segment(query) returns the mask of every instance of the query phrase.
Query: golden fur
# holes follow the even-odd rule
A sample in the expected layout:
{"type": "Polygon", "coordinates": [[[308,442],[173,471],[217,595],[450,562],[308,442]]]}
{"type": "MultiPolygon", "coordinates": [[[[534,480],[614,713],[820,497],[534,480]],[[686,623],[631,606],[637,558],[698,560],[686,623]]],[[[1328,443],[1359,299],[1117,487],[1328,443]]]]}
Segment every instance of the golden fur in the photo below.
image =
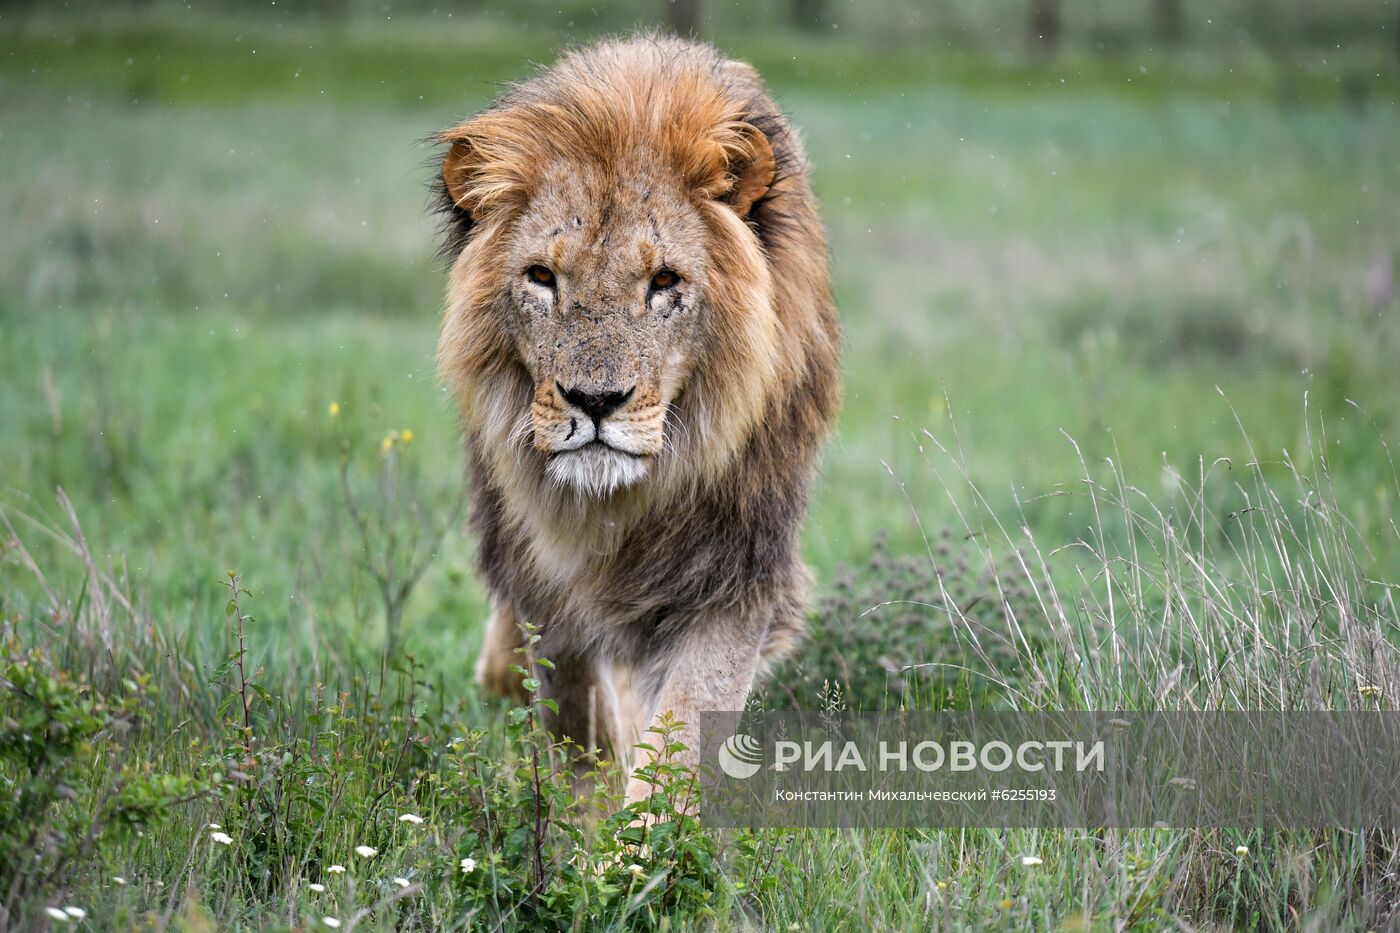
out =
{"type": "Polygon", "coordinates": [[[477,677],[497,693],[519,689],[509,669],[521,619],[540,629],[538,652],[556,664],[541,680],[561,708],[555,727],[581,742],[605,738],[619,755],[664,710],[690,722],[701,709],[740,709],[759,666],[779,655],[802,630],[806,577],[795,547],[810,473],[838,405],[838,327],[829,292],[826,249],[799,142],[749,66],[725,59],[707,45],[642,36],[583,48],[504,96],[495,106],[446,132],[440,193],[452,266],[439,347],[440,367],[461,409],[472,473],[473,523],[480,537],[480,562],[495,604],[477,677]]]}

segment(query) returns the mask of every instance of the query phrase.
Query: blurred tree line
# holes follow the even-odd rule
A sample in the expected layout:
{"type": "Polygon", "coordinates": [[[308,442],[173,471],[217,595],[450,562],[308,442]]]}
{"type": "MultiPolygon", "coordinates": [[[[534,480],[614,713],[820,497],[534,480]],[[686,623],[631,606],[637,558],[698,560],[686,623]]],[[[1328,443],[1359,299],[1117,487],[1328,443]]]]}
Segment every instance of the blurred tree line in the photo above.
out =
{"type": "MultiPolygon", "coordinates": [[[[1387,47],[1400,56],[1400,0],[744,0],[735,3],[718,0],[277,0],[203,0],[202,9],[340,18],[453,13],[497,18],[521,24],[589,34],[662,24],[682,34],[722,36],[739,32],[753,39],[765,30],[839,34],[897,47],[923,46],[977,50],[1029,49],[1038,56],[1052,55],[1067,47],[1108,54],[1127,53],[1142,48],[1251,46],[1267,51],[1345,46],[1387,47]]],[[[61,6],[71,9],[155,8],[175,0],[68,0],[61,6]]],[[[32,10],[55,7],[51,0],[0,0],[0,24],[32,10]]]]}

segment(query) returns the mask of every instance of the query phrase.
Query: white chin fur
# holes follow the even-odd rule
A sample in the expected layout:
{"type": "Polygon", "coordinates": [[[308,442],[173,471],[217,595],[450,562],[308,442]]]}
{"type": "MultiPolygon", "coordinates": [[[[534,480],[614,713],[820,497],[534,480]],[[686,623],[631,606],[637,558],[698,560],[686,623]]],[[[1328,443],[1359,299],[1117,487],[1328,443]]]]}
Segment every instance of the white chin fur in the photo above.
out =
{"type": "Polygon", "coordinates": [[[558,486],[572,488],[578,495],[600,498],[638,482],[647,472],[646,459],[627,454],[596,444],[589,444],[579,449],[557,454],[550,458],[547,468],[548,475],[558,486]]]}

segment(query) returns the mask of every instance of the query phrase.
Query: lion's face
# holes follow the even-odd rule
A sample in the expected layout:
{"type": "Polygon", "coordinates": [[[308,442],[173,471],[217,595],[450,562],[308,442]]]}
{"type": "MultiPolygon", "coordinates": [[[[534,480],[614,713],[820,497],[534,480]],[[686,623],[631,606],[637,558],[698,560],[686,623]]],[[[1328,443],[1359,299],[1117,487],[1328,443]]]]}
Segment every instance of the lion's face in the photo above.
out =
{"type": "Polygon", "coordinates": [[[634,172],[624,179],[591,177],[585,167],[561,163],[543,174],[548,179],[516,220],[506,258],[517,348],[534,386],[528,411],[532,445],[547,458],[547,473],[557,483],[584,495],[599,496],[644,480],[672,430],[673,404],[685,388],[699,354],[705,280],[710,266],[704,224],[687,197],[655,173],[634,172]]]}
{"type": "MultiPolygon", "coordinates": [[[[791,141],[775,116],[752,113],[755,76],[747,67],[682,52],[689,46],[657,39],[595,60],[571,58],[440,137],[446,145],[441,177],[453,265],[440,344],[440,367],[457,392],[473,457],[521,515],[610,514],[722,479],[754,429],[793,356],[781,352],[784,324],[775,310],[772,269],[753,211],[780,181],[770,132],[791,152],[791,141]]],[[[824,258],[797,270],[825,282],[824,258]]],[[[763,209],[767,227],[785,215],[776,207],[763,209]]]]}

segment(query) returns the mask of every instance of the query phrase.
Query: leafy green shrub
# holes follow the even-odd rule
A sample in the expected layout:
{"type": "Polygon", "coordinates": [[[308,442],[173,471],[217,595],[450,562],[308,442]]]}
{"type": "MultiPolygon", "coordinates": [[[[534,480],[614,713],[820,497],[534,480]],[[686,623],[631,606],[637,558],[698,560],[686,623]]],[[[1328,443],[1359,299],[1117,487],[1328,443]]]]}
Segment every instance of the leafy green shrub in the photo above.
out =
{"type": "Polygon", "coordinates": [[[121,767],[99,784],[93,782],[94,761],[123,759],[120,737],[146,704],[159,696],[149,679],[127,682],[128,691],[122,698],[105,700],[94,697],[88,684],[57,668],[43,652],[26,648],[10,633],[0,648],[0,784],[0,890],[5,891],[4,917],[11,917],[23,901],[44,896],[67,880],[63,874],[100,841],[160,824],[180,804],[212,792],[217,783],[134,765],[121,767]]]}

